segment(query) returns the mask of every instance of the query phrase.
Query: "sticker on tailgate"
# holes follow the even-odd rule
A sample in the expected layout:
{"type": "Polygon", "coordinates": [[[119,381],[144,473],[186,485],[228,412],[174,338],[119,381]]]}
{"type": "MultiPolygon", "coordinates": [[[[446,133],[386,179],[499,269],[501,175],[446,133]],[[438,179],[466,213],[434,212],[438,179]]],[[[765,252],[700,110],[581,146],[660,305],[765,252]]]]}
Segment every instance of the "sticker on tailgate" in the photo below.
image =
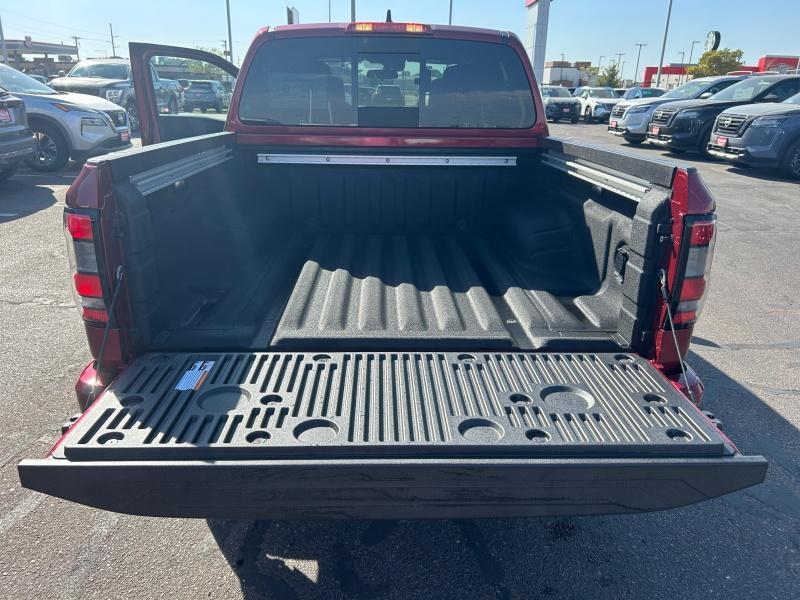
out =
{"type": "Polygon", "coordinates": [[[176,390],[197,390],[201,387],[214,365],[214,361],[196,361],[184,374],[175,387],[176,390]]]}

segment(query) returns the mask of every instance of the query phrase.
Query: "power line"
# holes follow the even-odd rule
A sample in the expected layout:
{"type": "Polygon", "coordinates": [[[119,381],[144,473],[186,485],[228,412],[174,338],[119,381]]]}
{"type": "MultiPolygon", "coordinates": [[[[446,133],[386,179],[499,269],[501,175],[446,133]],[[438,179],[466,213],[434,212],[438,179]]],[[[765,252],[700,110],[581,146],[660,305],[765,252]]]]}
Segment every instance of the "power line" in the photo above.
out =
{"type": "Polygon", "coordinates": [[[45,24],[61,29],[82,33],[89,33],[97,35],[103,35],[102,33],[96,30],[90,30],[76,27],[68,26],[55,22],[28,16],[14,11],[4,10],[4,13],[13,15],[18,18],[45,24]]]}

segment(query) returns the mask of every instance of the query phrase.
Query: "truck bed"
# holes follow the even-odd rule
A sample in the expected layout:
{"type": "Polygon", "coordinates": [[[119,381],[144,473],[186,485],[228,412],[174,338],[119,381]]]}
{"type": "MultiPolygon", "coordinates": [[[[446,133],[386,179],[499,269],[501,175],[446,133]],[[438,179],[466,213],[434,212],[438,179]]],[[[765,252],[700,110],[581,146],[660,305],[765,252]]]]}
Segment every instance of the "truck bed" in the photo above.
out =
{"type": "MultiPolygon", "coordinates": [[[[319,348],[338,343],[352,348],[376,348],[390,340],[394,349],[423,345],[428,348],[537,348],[558,346],[554,334],[583,340],[595,349],[616,347],[609,335],[614,329],[614,314],[604,316],[602,303],[580,305],[580,298],[555,295],[547,291],[550,253],[543,253],[528,264],[522,264],[502,248],[502,240],[488,236],[420,235],[319,234],[306,236],[298,243],[284,246],[283,252],[268,257],[259,275],[243,280],[240,288],[232,291],[228,302],[224,301],[204,315],[203,324],[215,326],[221,317],[246,313],[248,304],[273,303],[261,325],[259,345],[286,348],[319,348]],[[291,283],[276,294],[282,279],[291,283]]],[[[181,343],[181,332],[174,332],[172,343],[181,343]]]]}
{"type": "MultiPolygon", "coordinates": [[[[197,154],[130,175],[125,169],[127,158],[113,161],[121,220],[128,230],[123,238],[135,329],[131,336],[139,350],[262,350],[270,348],[303,350],[430,349],[516,349],[607,351],[632,348],[646,337],[639,329],[649,327],[657,290],[653,279],[658,251],[655,230],[667,208],[669,179],[639,187],[641,197],[625,198],[614,189],[598,190],[582,179],[567,177],[532,153],[504,159],[469,156],[471,167],[459,167],[456,159],[407,158],[413,165],[375,164],[374,157],[324,157],[348,163],[318,164],[316,155],[277,155],[264,165],[252,151],[234,154],[226,147],[204,150],[197,154]],[[211,151],[225,161],[183,179],[175,166],[207,160],[211,151]],[[179,187],[161,185],[167,177],[178,178],[179,187]],[[151,190],[150,180],[162,186],[151,190]]],[[[173,149],[168,146],[139,159],[156,159],[173,149]]]]}
{"type": "Polygon", "coordinates": [[[646,362],[632,354],[381,352],[313,353],[271,352],[263,353],[181,353],[145,355],[136,361],[108,388],[44,460],[23,461],[19,470],[24,486],[101,508],[144,515],[261,518],[300,517],[353,517],[520,516],[636,512],[666,508],[705,499],[762,481],[766,463],[759,457],[742,457],[707,418],[646,362]]]}

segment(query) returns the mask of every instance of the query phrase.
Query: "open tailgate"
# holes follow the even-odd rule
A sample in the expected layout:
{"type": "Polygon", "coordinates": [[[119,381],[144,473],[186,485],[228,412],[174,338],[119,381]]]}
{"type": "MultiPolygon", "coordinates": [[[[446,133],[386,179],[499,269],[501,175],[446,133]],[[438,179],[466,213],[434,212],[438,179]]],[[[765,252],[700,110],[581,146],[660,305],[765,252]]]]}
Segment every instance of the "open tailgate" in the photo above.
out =
{"type": "Polygon", "coordinates": [[[18,471],[24,487],[95,507],[139,515],[240,518],[339,517],[390,518],[487,517],[639,512],[664,509],[700,501],[762,482],[766,472],[765,458],[742,456],[730,441],[649,363],[633,354],[456,353],[432,352],[152,354],[139,359],[122,373],[59,441],[46,459],[21,461],[18,471]]]}

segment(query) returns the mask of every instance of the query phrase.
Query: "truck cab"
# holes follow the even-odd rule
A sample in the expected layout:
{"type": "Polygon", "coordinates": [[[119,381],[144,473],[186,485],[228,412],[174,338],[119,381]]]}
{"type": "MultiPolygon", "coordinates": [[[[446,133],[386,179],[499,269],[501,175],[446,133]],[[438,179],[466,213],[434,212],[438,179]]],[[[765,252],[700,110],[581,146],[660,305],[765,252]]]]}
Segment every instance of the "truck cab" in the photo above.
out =
{"type": "Polygon", "coordinates": [[[242,518],[458,518],[644,512],[701,501],[764,481],[766,461],[742,454],[700,407],[703,385],[684,359],[702,304],[713,254],[715,231],[714,201],[694,169],[551,138],[531,65],[519,40],[508,32],[412,23],[356,23],[285,26],[258,32],[240,70],[212,53],[166,46],[131,43],[130,54],[145,147],[90,160],[69,191],[65,218],[74,282],[93,358],[75,385],[83,412],[45,458],[21,462],[19,473],[25,487],[103,509],[142,515],[242,518]],[[200,113],[172,115],[159,112],[149,66],[163,57],[205,61],[236,82],[226,121],[200,113]]]}

